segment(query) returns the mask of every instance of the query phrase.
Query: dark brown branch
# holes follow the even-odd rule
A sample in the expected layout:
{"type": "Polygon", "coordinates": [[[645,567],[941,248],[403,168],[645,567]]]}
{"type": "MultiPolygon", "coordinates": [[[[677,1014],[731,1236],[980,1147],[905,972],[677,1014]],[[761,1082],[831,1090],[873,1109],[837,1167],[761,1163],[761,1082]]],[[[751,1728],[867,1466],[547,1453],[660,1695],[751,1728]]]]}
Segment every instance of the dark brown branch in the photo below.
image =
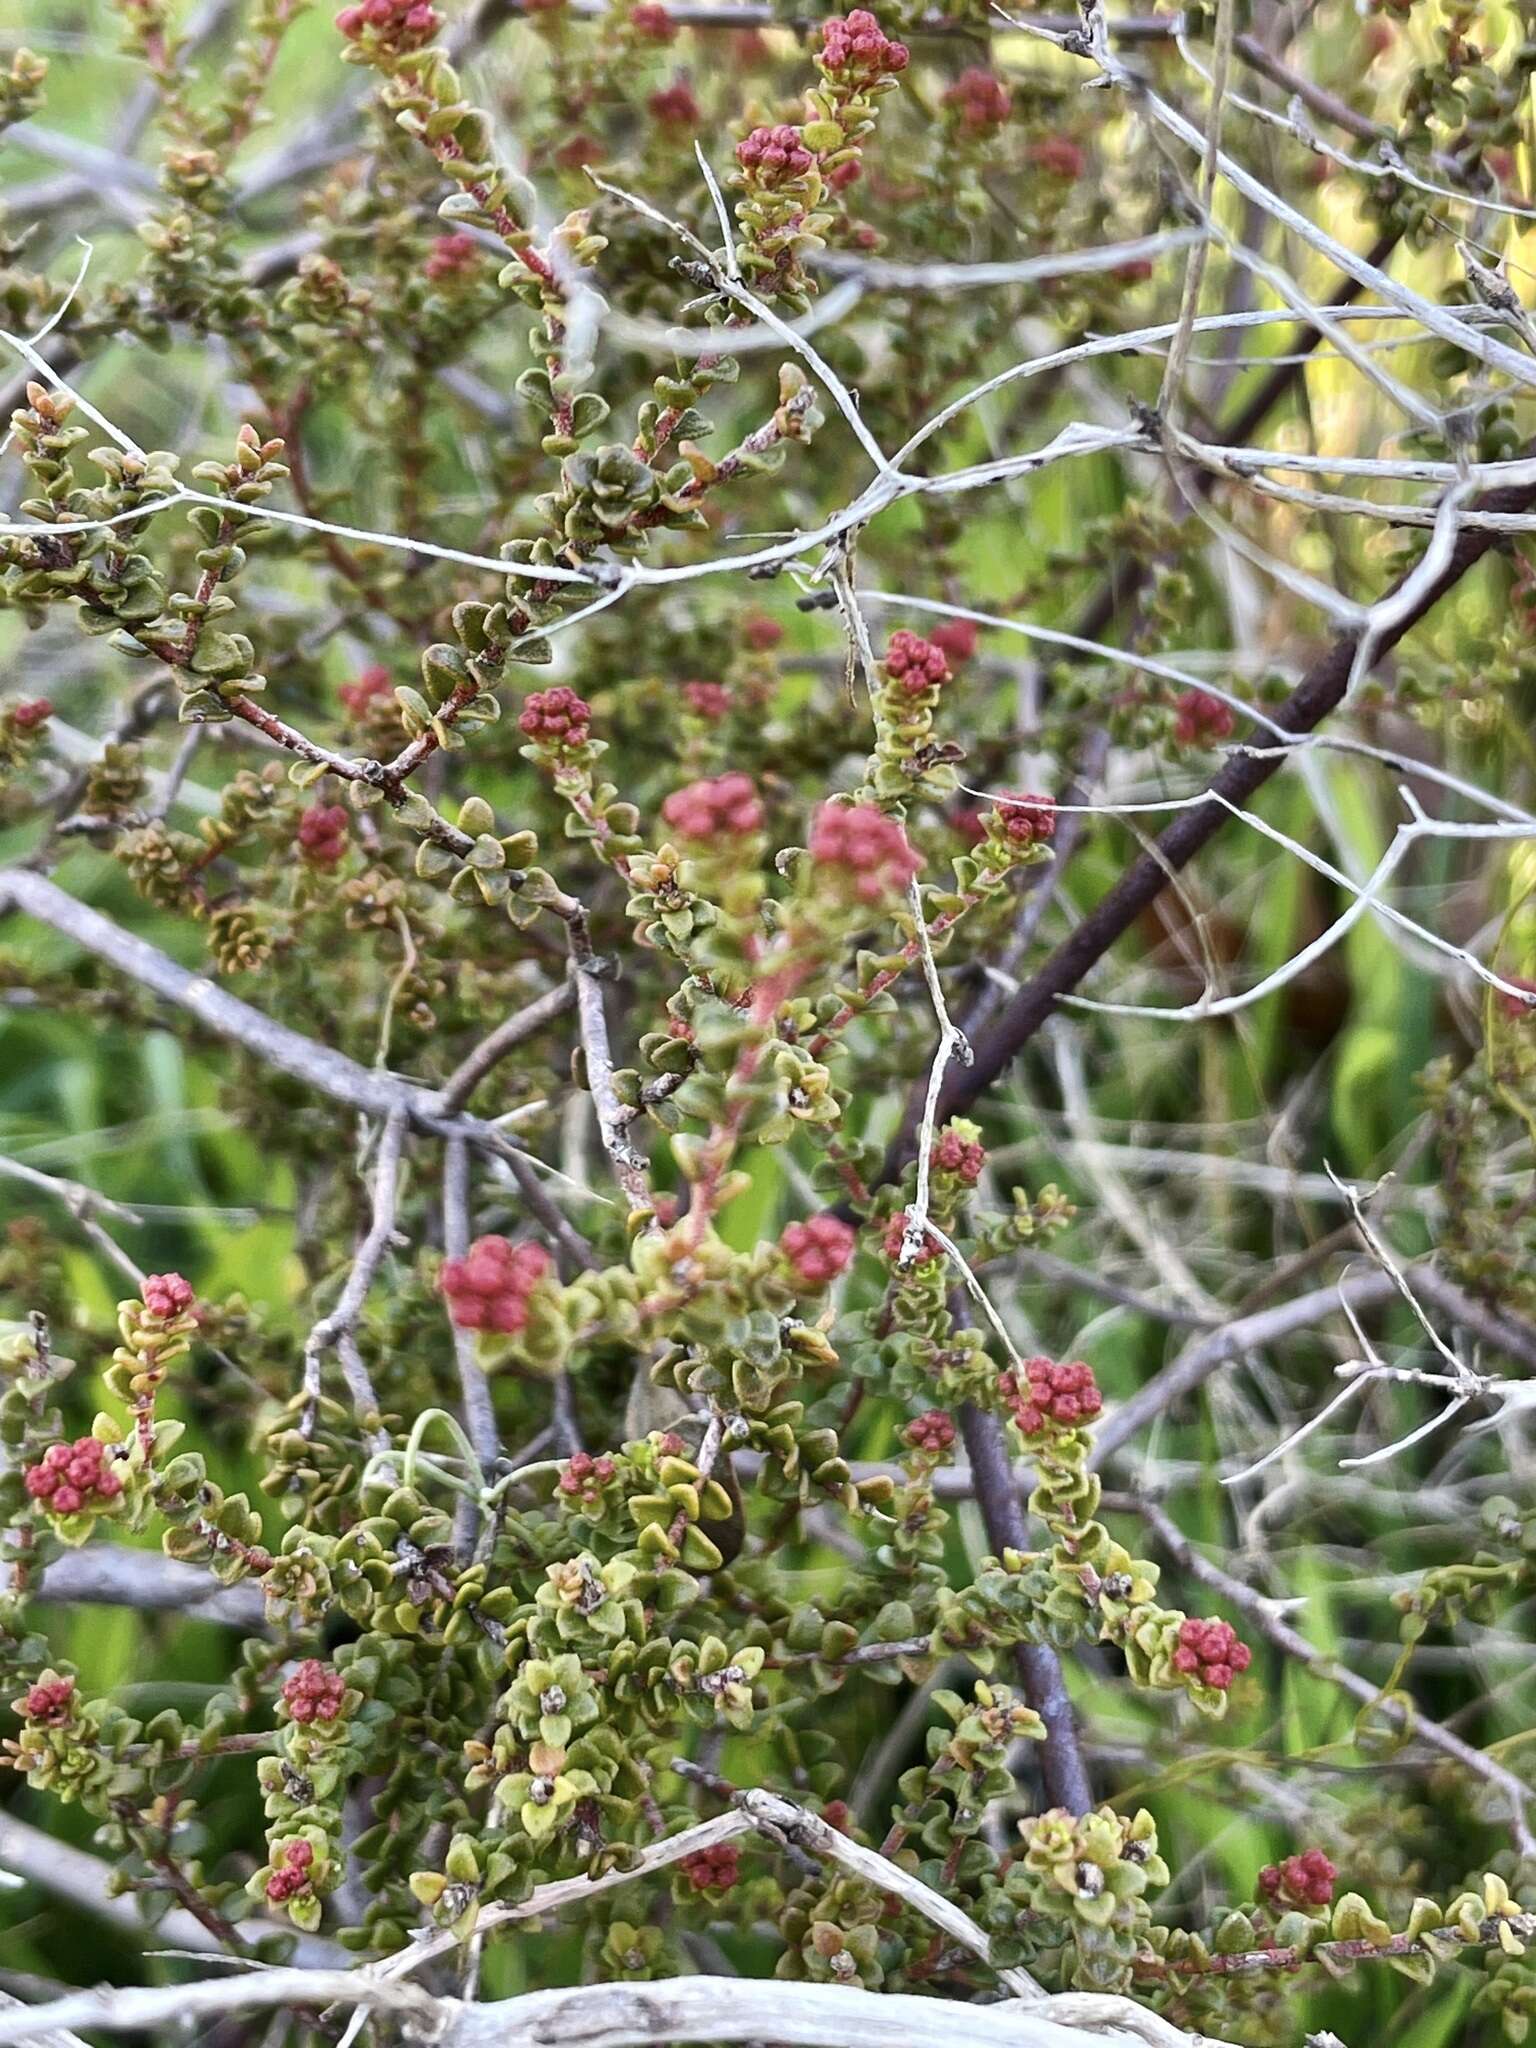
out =
{"type": "MultiPolygon", "coordinates": [[[[1221,440],[1229,446],[1244,446],[1300,377],[1306,359],[1326,336],[1321,325],[1300,325],[1290,338],[1285,360],[1273,366],[1222,429],[1221,440]]],[[[1067,813],[1055,843],[1055,861],[1026,886],[1016,930],[1001,965],[1010,975],[1026,952],[1060,886],[1068,862],[1085,835],[1088,819],[1083,813],[1067,813]]],[[[1113,569],[1076,619],[1071,631],[1078,639],[1097,643],[1120,611],[1133,602],[1151,574],[1148,566],[1132,560],[1113,569]]],[[[909,1095],[898,1135],[887,1155],[886,1168],[893,1175],[911,1155],[924,1104],[925,1084],[921,1078],[909,1095]]],[[[1087,801],[1080,792],[1096,779],[1106,748],[1103,733],[1090,735],[1066,802],[1087,801]]],[[[963,1026],[973,1043],[997,1011],[1002,998],[994,982],[981,992],[963,1026]]],[[[1353,277],[1344,279],[1327,303],[1330,312],[1344,309],[1360,297],[1361,284],[1353,277]]],[[[1369,250],[1367,260],[1377,268],[1385,263],[1400,237],[1386,231],[1369,250]]],[[[1219,479],[1216,471],[1200,470],[1184,486],[1203,498],[1219,479]]],[[[1060,658],[1069,663],[1091,659],[1086,649],[1062,648],[1060,658]]]]}
{"type": "MultiPolygon", "coordinates": [[[[996,1021],[975,1041],[973,1065],[952,1068],[939,1102],[940,1118],[965,1113],[995,1082],[1054,1012],[1059,997],[1075,989],[1164,889],[1230,818],[1232,807],[1241,808],[1278,772],[1284,755],[1232,754],[1211,782],[1208,800],[1179,814],[1150,850],[1137,858],[1076,929],[1008,1002],[996,1021]]],[[[1354,632],[1337,637],[1273,716],[1283,731],[1299,736],[1313,731],[1341,702],[1348,684],[1359,638],[1354,632]]],[[[1410,609],[1379,632],[1375,649],[1377,660],[1392,650],[1498,542],[1498,536],[1485,529],[1462,529],[1443,569],[1410,609]]],[[[1522,484],[1484,493],[1473,501],[1476,510],[1519,513],[1536,505],[1536,484],[1522,484]]],[[[893,1143],[884,1165],[884,1179],[893,1178],[912,1154],[912,1134],[904,1130],[893,1143]]]]}

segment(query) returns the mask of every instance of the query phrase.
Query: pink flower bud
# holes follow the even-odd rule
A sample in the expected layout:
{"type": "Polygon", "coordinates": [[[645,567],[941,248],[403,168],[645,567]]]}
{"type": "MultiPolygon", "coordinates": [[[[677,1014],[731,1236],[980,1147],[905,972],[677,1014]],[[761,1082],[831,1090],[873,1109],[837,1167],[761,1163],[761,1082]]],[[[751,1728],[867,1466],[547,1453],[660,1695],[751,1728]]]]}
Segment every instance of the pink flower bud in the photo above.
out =
{"type": "Polygon", "coordinates": [[[667,43],[674,39],[678,27],[664,5],[658,4],[658,0],[640,0],[630,11],[630,23],[636,34],[648,41],[667,43]]]}
{"type": "Polygon", "coordinates": [[[552,1268],[552,1257],[543,1247],[529,1240],[515,1245],[501,1236],[487,1236],[476,1240],[464,1257],[445,1260],[438,1281],[449,1308],[451,1319],[458,1327],[508,1334],[520,1332],[528,1321],[532,1294],[552,1268]]]}
{"type": "Polygon", "coordinates": [[[979,1142],[964,1138],[953,1126],[947,1126],[939,1135],[932,1152],[932,1164],[937,1169],[954,1174],[969,1186],[975,1186],[985,1165],[985,1150],[979,1142]]]}
{"type": "Polygon", "coordinates": [[[379,702],[391,700],[393,693],[389,671],[384,666],[375,664],[364,669],[354,681],[340,685],[337,695],[341,703],[354,717],[361,718],[379,702]]]}
{"type": "Polygon", "coordinates": [[[755,128],[736,148],[736,159],[752,181],[764,187],[774,187],[805,176],[813,167],[815,158],[803,142],[800,129],[787,123],[755,128]]]}
{"type": "Polygon", "coordinates": [[[535,743],[558,751],[575,749],[585,745],[590,735],[591,708],[577,693],[565,686],[558,686],[549,690],[531,694],[525,701],[519,717],[519,729],[535,743]]]}
{"type": "Polygon", "coordinates": [[[467,276],[479,268],[480,250],[473,236],[460,231],[435,238],[423,266],[423,273],[430,282],[440,282],[467,276]]]}
{"type": "Polygon", "coordinates": [[[797,1280],[808,1289],[824,1287],[848,1266],[853,1257],[856,1239],[854,1229],[828,1211],[803,1221],[790,1222],[781,1233],[779,1248],[788,1261],[797,1280]]]}
{"type": "Polygon", "coordinates": [[[905,629],[898,629],[891,637],[884,660],[885,673],[893,680],[899,682],[909,695],[918,695],[928,689],[940,687],[951,679],[951,671],[942,649],[932,641],[905,629]]]}
{"type": "Polygon", "coordinates": [[[738,1844],[727,1842],[697,1852],[679,1860],[678,1869],[694,1891],[719,1893],[731,1889],[740,1878],[738,1844]]]}
{"type": "Polygon", "coordinates": [[[951,1449],[956,1437],[955,1423],[944,1410],[935,1409],[926,1412],[909,1423],[902,1434],[909,1447],[931,1457],[942,1457],[951,1449]]]}
{"type": "Polygon", "coordinates": [[[344,857],[349,833],[349,813],[344,805],[312,805],[301,814],[296,835],[297,844],[304,858],[316,866],[334,866],[344,857]]]}
{"type": "Polygon", "coordinates": [[[1210,746],[1229,737],[1235,728],[1235,713],[1230,705],[1203,691],[1192,689],[1183,693],[1176,702],[1174,736],[1179,745],[1210,746]]]}
{"type": "Polygon", "coordinates": [[[1251,1662],[1251,1650],[1237,1636],[1230,1623],[1223,1620],[1202,1620],[1191,1617],[1181,1623],[1177,1645],[1172,1658],[1173,1668],[1197,1683],[1223,1692],[1229,1689],[1236,1675],[1248,1669],[1251,1662]]]}
{"type": "Polygon", "coordinates": [[[281,1686],[281,1697],[291,1718],[301,1724],[333,1722],[340,1715],[347,1685],[342,1674],[317,1659],[308,1659],[299,1664],[281,1686]]]}
{"type": "Polygon", "coordinates": [[[907,46],[886,36],[875,16],[866,9],[854,9],[845,17],[835,17],[823,25],[822,69],[842,82],[858,87],[902,72],[910,61],[907,46]]]}
{"type": "Polygon", "coordinates": [[[670,85],[658,89],[649,96],[648,107],[654,119],[665,125],[690,128],[697,127],[701,119],[701,110],[690,85],[685,78],[677,78],[670,85]]]}
{"type": "Polygon", "coordinates": [[[1026,794],[1007,797],[997,803],[994,813],[1004,837],[1013,845],[1025,846],[1047,842],[1054,837],[1057,821],[1055,800],[1048,795],[1026,794]]]}
{"type": "Polygon", "coordinates": [[[752,781],[746,775],[735,771],[715,779],[698,781],[670,794],[661,808],[664,821],[681,836],[701,843],[734,841],[760,831],[764,820],[763,808],[752,781]]]}
{"type": "Polygon", "coordinates": [[[1080,1361],[1057,1364],[1044,1357],[1034,1357],[1025,1362],[1023,1377],[1013,1368],[1000,1375],[999,1391],[1011,1409],[1015,1423],[1026,1438],[1038,1438],[1054,1428],[1071,1429],[1094,1418],[1102,1409],[1102,1397],[1090,1365],[1080,1361]]]}
{"type": "Polygon", "coordinates": [[[1004,83],[991,72],[981,67],[971,67],[962,72],[944,93],[944,104],[955,112],[960,128],[973,135],[983,135],[993,132],[1006,122],[1011,112],[1011,97],[1004,83]]]}
{"type": "Polygon", "coordinates": [[[146,1276],[141,1289],[141,1298],[149,1312],[165,1320],[170,1320],[183,1314],[191,1308],[195,1300],[194,1290],[184,1277],[176,1273],[146,1276]]]}
{"type": "Polygon", "coordinates": [[[37,1682],[31,1686],[18,1704],[21,1713],[26,1720],[53,1726],[60,1725],[69,1719],[75,1695],[75,1680],[65,1677],[37,1682]]]}
{"type": "Polygon", "coordinates": [[[976,651],[980,630],[972,620],[955,618],[941,620],[933,628],[929,636],[934,645],[941,649],[951,666],[971,659],[976,651]]]}
{"type": "Polygon", "coordinates": [[[819,874],[831,880],[838,891],[868,905],[888,900],[904,892],[922,864],[911,847],[900,822],[871,805],[827,803],[822,805],[814,818],[809,844],[809,855],[819,874]]]}
{"type": "Polygon", "coordinates": [[[685,682],[682,686],[683,699],[689,710],[698,716],[714,722],[726,716],[730,706],[729,692],[723,684],[714,681],[696,680],[685,682]]]}
{"type": "Polygon", "coordinates": [[[355,42],[373,42],[381,52],[397,55],[420,48],[433,39],[442,25],[441,18],[427,0],[360,0],[360,4],[346,7],[335,18],[335,24],[344,37],[355,42]]]}
{"type": "Polygon", "coordinates": [[[109,1459],[107,1446],[89,1435],[68,1443],[59,1442],[49,1447],[41,1460],[23,1472],[23,1485],[29,1497],[39,1501],[47,1512],[62,1516],[72,1515],[91,1507],[105,1507],[122,1492],[122,1479],[109,1459]]]}
{"type": "Polygon", "coordinates": [[[1051,135],[1043,138],[1031,145],[1028,152],[1029,161],[1050,177],[1067,182],[1075,182],[1082,177],[1086,168],[1086,156],[1082,146],[1066,135],[1051,135]]]}
{"type": "Polygon", "coordinates": [[[1322,1850],[1314,1848],[1287,1858],[1280,1864],[1267,1866],[1259,1872],[1259,1887],[1263,1896],[1285,1906],[1325,1906],[1332,1903],[1337,1875],[1337,1868],[1322,1850]]]}

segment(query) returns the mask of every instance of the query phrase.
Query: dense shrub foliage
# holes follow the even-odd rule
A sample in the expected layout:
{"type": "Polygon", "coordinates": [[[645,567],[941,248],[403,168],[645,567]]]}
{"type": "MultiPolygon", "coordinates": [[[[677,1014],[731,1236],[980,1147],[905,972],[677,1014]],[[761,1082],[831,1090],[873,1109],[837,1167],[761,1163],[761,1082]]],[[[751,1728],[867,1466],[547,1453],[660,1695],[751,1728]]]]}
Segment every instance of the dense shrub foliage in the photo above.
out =
{"type": "MultiPolygon", "coordinates": [[[[0,104],[15,146],[0,284],[15,359],[0,577],[5,1237],[0,1266],[0,1673],[19,1991],[102,1975],[79,1933],[113,1894],[135,1902],[116,1975],[156,1946],[362,1964],[446,1992],[671,1979],[700,1970],[968,2002],[1092,1991],[1234,2043],[1391,2022],[1430,2041],[1525,2035],[1536,2000],[1528,1618],[1536,1545],[1522,1377],[1536,1366],[1536,1113],[1528,443],[1536,334],[1521,306],[1536,9],[1416,4],[1034,20],[889,7],[811,21],[757,7],[359,0],[329,21],[289,0],[243,0],[191,20],[162,0],[39,12],[36,39],[119,43],[92,157],[69,60],[10,54],[0,104]],[[37,1831],[93,1848],[98,1865],[45,1867],[37,1831]],[[128,1128],[120,1172],[89,1132],[128,1128]]],[[[337,2039],[346,2016],[301,2013],[223,2022],[229,2040],[337,2039]]]]}

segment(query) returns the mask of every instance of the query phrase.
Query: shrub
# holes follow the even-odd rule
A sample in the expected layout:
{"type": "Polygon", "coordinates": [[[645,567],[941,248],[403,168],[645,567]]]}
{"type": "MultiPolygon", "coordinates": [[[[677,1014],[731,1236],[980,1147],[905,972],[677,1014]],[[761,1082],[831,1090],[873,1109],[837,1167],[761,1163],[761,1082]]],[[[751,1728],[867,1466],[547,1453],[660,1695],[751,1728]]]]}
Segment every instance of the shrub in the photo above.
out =
{"type": "MultiPolygon", "coordinates": [[[[47,228],[0,251],[22,380],[9,415],[20,502],[0,537],[12,675],[0,723],[8,1116],[27,1202],[0,1250],[0,1671],[17,1845],[85,1823],[100,1861],[22,1874],[143,1908],[147,1947],[369,1966],[356,2005],[380,2038],[488,2039],[455,1990],[561,1989],[553,2032],[859,2040],[876,1996],[919,1994],[900,2024],[1003,2038],[995,1999],[1102,1993],[1055,2016],[1153,2039],[1298,2040],[1337,1981],[1427,1987],[1437,2041],[1467,2007],[1522,2040],[1535,2002],[1536,1871],[1523,1674],[1492,1698],[1472,1657],[1413,1662],[1423,1637],[1522,1654],[1536,1546],[1514,1366],[1535,1364],[1529,595],[1529,317],[1481,238],[1510,220],[1536,36],[1523,0],[1479,46],[1471,10],[1321,8],[1293,60],[1232,12],[1034,23],[1055,52],[976,6],[829,17],[542,0],[460,16],[418,0],[359,0],[327,22],[287,0],[247,0],[204,57],[165,0],[121,0],[122,37],[158,123],[152,195],[123,143],[133,247],[67,261],[47,228]],[[69,1119],[141,1120],[136,1049],[188,1114],[119,1201],[52,1172],[77,1146],[69,1119]],[[1311,1332],[1343,1305],[1366,1444],[1315,1433],[1350,1398],[1311,1332]],[[133,1670],[114,1674],[78,1610],[110,1597],[137,1611],[133,1670]],[[1342,286],[1289,279],[1296,214],[1342,286]],[[1244,261],[1299,314],[1248,316],[1244,261]],[[1235,409],[1213,373],[1260,331],[1235,409]],[[1250,1368],[1295,1337],[1311,1380],[1250,1368]],[[1355,340],[1362,288],[1399,319],[1355,340]],[[656,1979],[678,2000],[587,2005],[656,1979]],[[478,61],[512,15],[516,68],[478,61]],[[1188,123],[1204,66],[1224,116],[1188,123]]],[[[336,1989],[250,1971],[199,1994],[198,2013],[284,2002],[269,2039],[333,2040],[336,1989]]],[[[55,155],[46,64],[19,51],[0,80],[0,119],[55,155]]],[[[49,2009],[59,2025],[178,2027],[175,1981],[157,2004],[49,2009]]],[[[70,1914],[22,1960],[95,1981],[70,1914]]]]}

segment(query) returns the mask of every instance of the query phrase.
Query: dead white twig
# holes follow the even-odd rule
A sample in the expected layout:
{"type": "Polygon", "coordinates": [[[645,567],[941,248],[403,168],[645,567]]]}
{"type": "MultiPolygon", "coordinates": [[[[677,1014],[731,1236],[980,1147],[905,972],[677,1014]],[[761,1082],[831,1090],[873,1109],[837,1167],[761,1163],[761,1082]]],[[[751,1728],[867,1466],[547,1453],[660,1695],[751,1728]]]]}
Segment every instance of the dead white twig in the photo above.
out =
{"type": "Polygon", "coordinates": [[[304,1425],[312,1426],[321,1391],[322,1358],[327,1350],[335,1348],[361,1425],[374,1451],[388,1447],[388,1437],[382,1426],[378,1398],[356,1340],[356,1329],[374,1279],[395,1234],[399,1178],[408,1122],[404,1106],[395,1107],[385,1121],[379,1137],[372,1196],[372,1213],[369,1229],[359,1245],[336,1307],[312,1326],[304,1348],[304,1425]]]}

